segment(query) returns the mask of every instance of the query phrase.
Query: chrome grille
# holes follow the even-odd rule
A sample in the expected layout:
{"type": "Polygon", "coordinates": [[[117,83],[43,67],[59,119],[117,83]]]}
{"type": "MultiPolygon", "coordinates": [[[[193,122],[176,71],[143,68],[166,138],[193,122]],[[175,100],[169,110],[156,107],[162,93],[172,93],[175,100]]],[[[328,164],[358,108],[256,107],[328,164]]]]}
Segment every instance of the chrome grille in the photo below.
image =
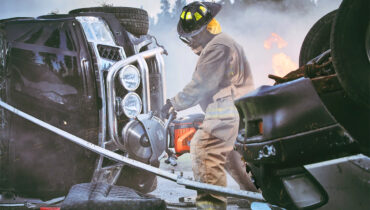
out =
{"type": "Polygon", "coordinates": [[[120,48],[116,47],[115,47],[104,45],[99,44],[97,47],[100,57],[103,58],[115,61],[123,60],[122,59],[120,52],[120,48]]]}

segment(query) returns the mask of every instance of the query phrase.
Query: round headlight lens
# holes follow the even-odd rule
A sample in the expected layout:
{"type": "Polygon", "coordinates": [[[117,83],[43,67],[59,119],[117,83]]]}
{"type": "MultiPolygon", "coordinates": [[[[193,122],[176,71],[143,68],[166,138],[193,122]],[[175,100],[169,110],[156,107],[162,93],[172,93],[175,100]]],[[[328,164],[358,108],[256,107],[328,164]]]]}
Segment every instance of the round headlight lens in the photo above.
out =
{"type": "Polygon", "coordinates": [[[139,71],[136,67],[132,65],[127,65],[129,66],[126,66],[121,70],[119,74],[119,78],[121,83],[127,90],[132,91],[136,90],[139,87],[140,83],[140,75],[139,71]]]}
{"type": "Polygon", "coordinates": [[[123,110],[126,116],[130,118],[133,118],[140,114],[142,110],[142,102],[138,94],[134,93],[128,93],[124,98],[121,104],[123,110]]]}

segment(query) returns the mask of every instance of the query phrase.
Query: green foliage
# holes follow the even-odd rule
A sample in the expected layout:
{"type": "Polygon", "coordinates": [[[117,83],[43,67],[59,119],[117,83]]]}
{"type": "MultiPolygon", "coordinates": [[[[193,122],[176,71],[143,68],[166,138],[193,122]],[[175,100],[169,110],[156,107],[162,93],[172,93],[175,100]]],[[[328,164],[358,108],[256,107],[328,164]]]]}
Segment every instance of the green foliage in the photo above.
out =
{"type": "Polygon", "coordinates": [[[59,14],[59,10],[58,9],[54,9],[56,10],[52,10],[49,14],[48,12],[48,15],[55,15],[59,14]]]}
{"type": "Polygon", "coordinates": [[[104,1],[99,5],[102,7],[113,7],[113,4],[112,3],[110,4],[104,1]]]}
{"type": "Polygon", "coordinates": [[[162,0],[160,1],[161,5],[161,6],[162,13],[160,14],[166,15],[170,14],[170,2],[169,4],[168,0],[162,0]]]}
{"type": "Polygon", "coordinates": [[[178,17],[181,13],[182,9],[186,4],[186,0],[176,0],[175,3],[174,7],[172,11],[172,16],[176,17],[176,16],[178,17]]]}

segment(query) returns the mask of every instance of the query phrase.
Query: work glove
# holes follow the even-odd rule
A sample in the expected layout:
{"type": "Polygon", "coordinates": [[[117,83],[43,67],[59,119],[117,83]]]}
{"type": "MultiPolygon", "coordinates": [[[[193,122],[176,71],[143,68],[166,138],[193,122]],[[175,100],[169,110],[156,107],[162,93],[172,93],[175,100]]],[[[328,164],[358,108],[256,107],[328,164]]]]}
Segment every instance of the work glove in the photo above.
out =
{"type": "Polygon", "coordinates": [[[169,112],[171,108],[173,108],[172,104],[170,100],[171,99],[167,99],[166,103],[161,109],[161,114],[162,118],[164,118],[168,119],[169,115],[169,112]]]}

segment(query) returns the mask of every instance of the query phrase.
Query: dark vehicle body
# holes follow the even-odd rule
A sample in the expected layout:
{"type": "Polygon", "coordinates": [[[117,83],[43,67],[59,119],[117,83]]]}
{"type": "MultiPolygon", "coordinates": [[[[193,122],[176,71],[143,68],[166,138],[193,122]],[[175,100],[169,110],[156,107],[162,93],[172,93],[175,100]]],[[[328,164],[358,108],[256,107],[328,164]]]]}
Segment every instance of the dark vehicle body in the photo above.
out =
{"type": "Polygon", "coordinates": [[[236,144],[236,148],[248,164],[247,170],[251,171],[256,184],[262,191],[264,198],[269,202],[290,209],[302,209],[322,207],[324,209],[367,209],[370,204],[367,198],[370,193],[370,157],[370,105],[368,99],[370,92],[369,80],[370,76],[370,49],[369,45],[370,33],[370,24],[369,20],[370,6],[368,1],[356,1],[344,0],[339,9],[330,13],[317,22],[308,34],[301,49],[302,67],[282,78],[270,75],[277,83],[273,86],[263,86],[236,101],[236,105],[240,113],[242,125],[236,144]]]}
{"type": "MultiPolygon", "coordinates": [[[[164,84],[161,62],[161,51],[150,35],[138,35],[128,32],[113,14],[88,12],[68,15],[52,15],[35,18],[16,18],[1,21],[1,48],[4,55],[1,59],[1,99],[13,106],[41,120],[97,145],[125,154],[128,152],[121,148],[110,138],[108,104],[123,102],[126,94],[140,96],[140,109],[144,113],[159,111],[164,99],[164,84]],[[144,62],[148,71],[148,75],[142,75],[140,85],[133,91],[127,90],[113,77],[115,98],[110,98],[106,95],[108,70],[115,63],[135,55],[144,62]],[[158,49],[154,56],[143,57],[140,53],[158,49]]],[[[18,195],[46,199],[66,195],[71,186],[80,183],[89,182],[94,179],[101,179],[103,168],[113,164],[109,160],[69,142],[49,131],[20,117],[7,113],[2,108],[1,113],[0,164],[0,191],[18,195]]],[[[144,192],[152,191],[156,186],[155,176],[143,173],[119,164],[119,172],[113,183],[129,186],[144,192]]],[[[122,130],[133,118],[125,115],[123,105],[114,109],[114,117],[118,130],[122,130]]],[[[141,70],[139,63],[133,60],[132,65],[141,70]]]]}
{"type": "MultiPolygon", "coordinates": [[[[342,90],[333,91],[328,94],[318,95],[314,85],[318,81],[303,78],[274,86],[268,86],[262,87],[236,102],[246,120],[247,128],[246,139],[241,132],[235,146],[248,163],[248,171],[252,171],[256,185],[261,188],[264,196],[269,202],[290,208],[294,208],[281,180],[310,172],[305,165],[341,158],[358,154],[367,154],[368,146],[355,138],[356,134],[350,127],[361,130],[359,136],[368,134],[367,130],[370,125],[369,118],[369,110],[356,104],[348,99],[342,90]],[[328,106],[332,106],[345,116],[335,115],[328,110],[328,106]],[[351,122],[350,126],[345,127],[338,119],[344,119],[351,122]],[[258,126],[262,126],[260,132],[258,126]]],[[[341,182],[334,185],[330,184],[332,188],[326,189],[329,196],[324,193],[323,198],[326,202],[328,198],[337,202],[335,196],[346,183],[341,182]],[[334,190],[334,194],[329,193],[334,190]]],[[[370,173],[361,168],[360,172],[348,175],[345,182],[350,182],[355,178],[370,180],[370,173]]],[[[332,180],[326,176],[335,176],[335,172],[322,174],[326,167],[319,166],[311,169],[327,180],[320,185],[325,186],[332,180]]],[[[363,193],[359,196],[364,198],[370,190],[366,185],[360,188],[362,180],[348,189],[354,189],[355,187],[363,193]]],[[[369,160],[366,156],[362,158],[365,164],[369,164],[369,160]]],[[[349,198],[342,200],[352,204],[356,200],[361,200],[360,198],[348,202],[349,198]]],[[[356,168],[358,164],[352,163],[352,167],[356,168]]],[[[362,202],[360,206],[364,208],[366,203],[362,202]]],[[[366,140],[369,136],[364,136],[362,140],[366,140]]],[[[319,78],[325,80],[329,78],[319,78]]]]}

